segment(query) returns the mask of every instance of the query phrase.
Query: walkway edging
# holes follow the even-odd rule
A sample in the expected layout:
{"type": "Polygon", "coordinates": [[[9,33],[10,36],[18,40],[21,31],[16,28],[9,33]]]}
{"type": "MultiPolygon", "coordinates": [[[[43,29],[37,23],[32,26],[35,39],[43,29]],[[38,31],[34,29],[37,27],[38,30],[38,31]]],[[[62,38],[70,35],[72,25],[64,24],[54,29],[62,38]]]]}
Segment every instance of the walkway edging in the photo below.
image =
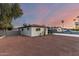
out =
{"type": "Polygon", "coordinates": [[[0,37],[1,40],[3,38],[7,36],[4,35],[0,37]]]}

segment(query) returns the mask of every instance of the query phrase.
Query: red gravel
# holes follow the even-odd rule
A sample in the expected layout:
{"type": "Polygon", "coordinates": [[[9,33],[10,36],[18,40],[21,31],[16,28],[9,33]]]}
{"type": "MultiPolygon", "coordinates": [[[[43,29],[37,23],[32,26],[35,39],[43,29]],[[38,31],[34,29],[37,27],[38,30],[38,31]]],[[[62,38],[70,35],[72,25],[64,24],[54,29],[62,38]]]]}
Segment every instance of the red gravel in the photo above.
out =
{"type": "Polygon", "coordinates": [[[15,56],[60,56],[67,55],[65,56],[78,55],[79,57],[79,38],[71,37],[60,36],[48,35],[50,36],[36,37],[32,37],[18,36],[12,36],[6,37],[0,40],[0,55],[3,55],[12,56],[10,55],[15,56]]]}

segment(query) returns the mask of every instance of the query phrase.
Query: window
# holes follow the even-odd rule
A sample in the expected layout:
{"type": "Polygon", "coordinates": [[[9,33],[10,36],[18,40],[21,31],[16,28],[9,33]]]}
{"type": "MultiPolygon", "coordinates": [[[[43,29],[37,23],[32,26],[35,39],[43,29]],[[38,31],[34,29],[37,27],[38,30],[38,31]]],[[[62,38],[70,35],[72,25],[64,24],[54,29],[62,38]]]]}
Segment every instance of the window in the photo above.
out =
{"type": "Polygon", "coordinates": [[[40,31],[40,28],[36,28],[36,31],[40,31]]]}
{"type": "Polygon", "coordinates": [[[22,28],[21,30],[23,31],[25,29],[22,28]]]}
{"type": "Polygon", "coordinates": [[[29,30],[29,27],[27,27],[27,30],[29,30]]]}

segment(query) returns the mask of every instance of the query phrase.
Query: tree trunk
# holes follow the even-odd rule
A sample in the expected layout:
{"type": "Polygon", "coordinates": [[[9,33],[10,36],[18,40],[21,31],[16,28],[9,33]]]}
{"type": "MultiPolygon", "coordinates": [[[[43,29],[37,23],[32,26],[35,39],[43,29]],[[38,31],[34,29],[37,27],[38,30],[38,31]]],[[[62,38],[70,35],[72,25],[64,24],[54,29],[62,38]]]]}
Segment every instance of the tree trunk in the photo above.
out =
{"type": "Polygon", "coordinates": [[[6,36],[7,34],[7,29],[4,29],[4,32],[6,36]]]}
{"type": "Polygon", "coordinates": [[[46,34],[46,28],[44,28],[44,37],[46,34]]]}

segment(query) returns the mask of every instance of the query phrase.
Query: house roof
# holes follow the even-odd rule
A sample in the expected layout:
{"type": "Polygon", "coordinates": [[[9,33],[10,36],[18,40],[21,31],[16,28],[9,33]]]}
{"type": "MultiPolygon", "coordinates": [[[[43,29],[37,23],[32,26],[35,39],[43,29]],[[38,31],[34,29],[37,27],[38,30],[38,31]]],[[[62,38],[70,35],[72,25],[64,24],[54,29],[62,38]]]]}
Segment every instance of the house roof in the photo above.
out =
{"type": "Polygon", "coordinates": [[[32,27],[39,27],[43,28],[47,28],[49,27],[42,25],[38,25],[35,24],[31,25],[25,25],[22,27],[18,27],[21,28],[32,27]]]}

